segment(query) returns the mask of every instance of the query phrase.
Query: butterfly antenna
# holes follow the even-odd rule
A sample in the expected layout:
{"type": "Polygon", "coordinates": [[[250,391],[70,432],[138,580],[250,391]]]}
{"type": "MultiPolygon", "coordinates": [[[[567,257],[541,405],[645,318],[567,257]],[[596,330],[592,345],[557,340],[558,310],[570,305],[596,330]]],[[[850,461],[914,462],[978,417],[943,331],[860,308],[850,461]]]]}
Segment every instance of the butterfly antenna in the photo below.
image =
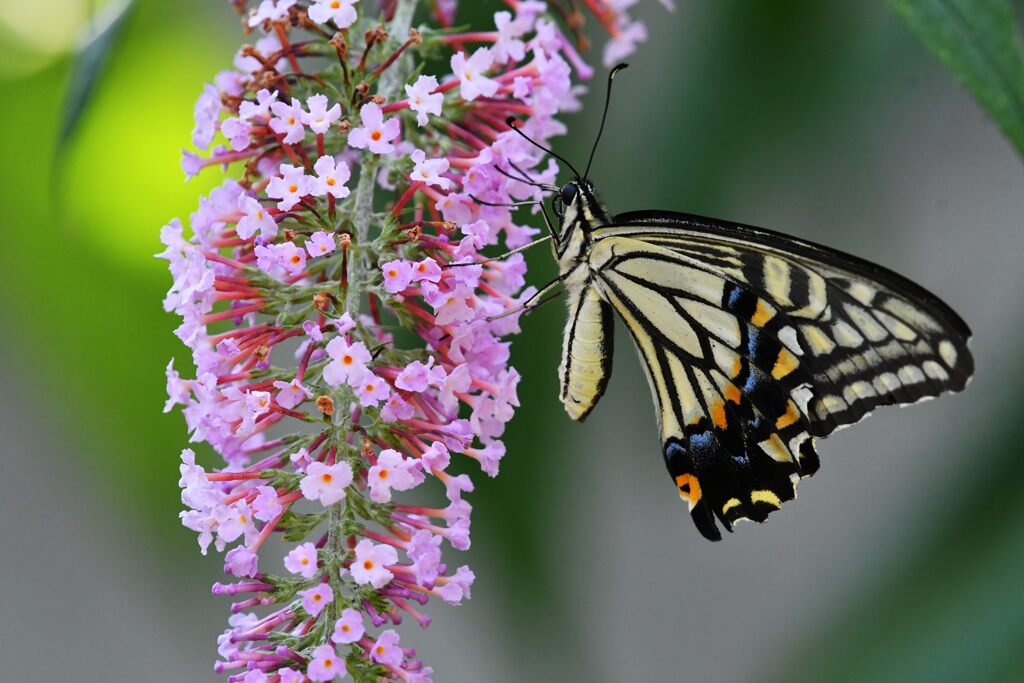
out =
{"type": "Polygon", "coordinates": [[[509,162],[511,166],[521,174],[520,176],[515,175],[499,167],[495,166],[495,170],[506,177],[515,181],[530,185],[546,191],[557,191],[559,188],[553,185],[540,183],[530,178],[520,169],[514,164],[509,162]]]}
{"type": "Polygon", "coordinates": [[[506,120],[506,124],[526,140],[536,147],[547,153],[566,164],[575,175],[578,180],[582,177],[570,162],[550,149],[538,143],[525,134],[518,126],[515,118],[510,116],[506,120]]]}
{"type": "Polygon", "coordinates": [[[605,103],[599,130],[593,146],[583,179],[587,178],[604,128],[610,102],[612,82],[617,73],[629,66],[625,63],[618,63],[610,72],[608,78],[605,103]]]}

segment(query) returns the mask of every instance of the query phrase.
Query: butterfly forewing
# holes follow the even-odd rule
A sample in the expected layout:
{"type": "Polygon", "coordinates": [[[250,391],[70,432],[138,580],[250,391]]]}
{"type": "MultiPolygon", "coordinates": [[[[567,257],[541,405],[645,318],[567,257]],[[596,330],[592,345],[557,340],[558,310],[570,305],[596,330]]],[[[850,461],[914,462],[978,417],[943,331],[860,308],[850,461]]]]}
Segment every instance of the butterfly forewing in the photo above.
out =
{"type": "Polygon", "coordinates": [[[621,216],[591,231],[592,246],[584,255],[592,277],[570,303],[570,328],[591,331],[587,337],[572,336],[567,328],[562,378],[563,398],[574,396],[584,416],[599,398],[610,370],[609,305],[623,318],[643,358],[657,408],[666,464],[699,529],[707,538],[720,539],[715,517],[728,529],[739,518],[761,521],[795,495],[795,482],[819,467],[813,439],[855,422],[879,405],[908,403],[963,388],[973,371],[966,325],[951,309],[923,288],[883,268],[833,250],[765,230],[682,214],[646,212],[621,216]]]}

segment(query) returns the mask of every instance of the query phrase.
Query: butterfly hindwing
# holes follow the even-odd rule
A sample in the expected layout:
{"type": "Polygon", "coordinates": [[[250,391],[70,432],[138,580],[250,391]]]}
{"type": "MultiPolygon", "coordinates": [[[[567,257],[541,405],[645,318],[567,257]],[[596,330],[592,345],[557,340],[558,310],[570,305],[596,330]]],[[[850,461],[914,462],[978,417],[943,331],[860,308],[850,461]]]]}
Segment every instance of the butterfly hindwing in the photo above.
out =
{"type": "Polygon", "coordinates": [[[741,518],[761,521],[795,495],[795,482],[819,468],[814,439],[858,420],[879,405],[904,404],[963,388],[974,367],[966,345],[970,330],[947,306],[922,288],[891,272],[845,254],[763,230],[679,214],[647,213],[618,216],[613,223],[595,229],[587,260],[594,277],[587,294],[605,299],[626,323],[644,361],[658,413],[666,465],[700,532],[710,539],[720,538],[715,518],[727,528],[741,518]]]}
{"type": "Polygon", "coordinates": [[[791,394],[801,381],[810,381],[793,354],[767,332],[721,306],[730,284],[719,274],[692,266],[667,250],[649,247],[628,238],[600,242],[594,249],[592,264],[602,264],[596,284],[624,320],[640,350],[657,405],[666,464],[700,531],[709,538],[719,538],[715,517],[728,528],[740,518],[762,521],[785,501],[793,498],[796,479],[817,469],[808,420],[791,394]]]}

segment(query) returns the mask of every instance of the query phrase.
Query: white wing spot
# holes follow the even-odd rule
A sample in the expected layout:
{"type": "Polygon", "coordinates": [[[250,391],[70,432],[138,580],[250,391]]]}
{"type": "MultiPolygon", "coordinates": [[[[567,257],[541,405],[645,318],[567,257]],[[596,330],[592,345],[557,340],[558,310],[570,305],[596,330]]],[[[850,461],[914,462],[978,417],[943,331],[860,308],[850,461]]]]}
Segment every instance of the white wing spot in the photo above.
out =
{"type": "Polygon", "coordinates": [[[910,384],[919,383],[925,381],[925,376],[921,369],[913,365],[906,365],[898,370],[898,377],[903,384],[910,384]]]}
{"type": "Polygon", "coordinates": [[[933,360],[926,360],[922,366],[927,377],[941,381],[947,381],[949,376],[945,369],[937,362],[933,360]]]}
{"type": "Polygon", "coordinates": [[[947,366],[951,368],[955,366],[957,358],[957,352],[955,346],[948,340],[944,340],[939,343],[938,349],[940,356],[947,366]]]}
{"type": "Polygon", "coordinates": [[[835,339],[840,345],[850,348],[855,348],[861,345],[864,341],[863,336],[851,325],[843,320],[838,320],[833,327],[833,334],[835,339]]]}
{"type": "Polygon", "coordinates": [[[785,326],[780,329],[778,335],[780,341],[790,350],[797,355],[803,355],[803,350],[799,343],[795,329],[790,326],[785,326]]]}

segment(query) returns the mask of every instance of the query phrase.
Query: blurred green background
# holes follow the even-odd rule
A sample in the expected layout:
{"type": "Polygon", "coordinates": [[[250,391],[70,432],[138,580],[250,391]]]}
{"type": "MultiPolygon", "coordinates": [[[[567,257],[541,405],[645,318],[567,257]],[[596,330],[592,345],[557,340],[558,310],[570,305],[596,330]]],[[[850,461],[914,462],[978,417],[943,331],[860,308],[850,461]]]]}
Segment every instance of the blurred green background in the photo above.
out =
{"type": "MultiPolygon", "coordinates": [[[[639,9],[652,34],[618,83],[608,129],[591,174],[612,211],[654,207],[701,213],[781,229],[878,261],[925,284],[962,313],[974,329],[978,374],[965,394],[878,415],[822,444],[822,470],[768,526],[743,525],[720,545],[701,540],[664,475],[646,385],[623,333],[609,392],[585,425],[570,423],[557,401],[555,376],[564,311],[551,305],[530,316],[513,351],[524,403],[507,434],[509,453],[498,479],[478,482],[470,562],[479,576],[471,602],[457,609],[435,604],[431,629],[402,636],[434,666],[437,680],[1024,681],[1024,519],[1018,504],[1024,473],[1022,402],[1024,173],[1010,145],[938,62],[881,2],[684,1],[673,16],[651,1],[639,9]]],[[[159,303],[170,282],[163,263],[154,259],[161,224],[192,211],[214,176],[182,183],[178,151],[189,143],[192,105],[204,82],[228,64],[242,37],[226,2],[141,0],[73,140],[58,152],[55,145],[74,44],[93,4],[82,0],[0,0],[0,131],[8,161],[0,169],[5,248],[0,249],[0,449],[0,657],[5,681],[214,681],[215,637],[224,629],[229,602],[209,596],[208,586],[220,577],[220,557],[198,555],[193,534],[178,526],[177,455],[187,439],[181,414],[161,415],[167,358],[188,359],[159,303]]],[[[557,149],[571,159],[584,159],[597,126],[601,93],[593,93],[557,149]]],[[[555,272],[547,251],[531,254],[531,279],[540,284],[555,272]]],[[[492,1],[468,8],[467,19],[498,8],[492,1]]]]}

